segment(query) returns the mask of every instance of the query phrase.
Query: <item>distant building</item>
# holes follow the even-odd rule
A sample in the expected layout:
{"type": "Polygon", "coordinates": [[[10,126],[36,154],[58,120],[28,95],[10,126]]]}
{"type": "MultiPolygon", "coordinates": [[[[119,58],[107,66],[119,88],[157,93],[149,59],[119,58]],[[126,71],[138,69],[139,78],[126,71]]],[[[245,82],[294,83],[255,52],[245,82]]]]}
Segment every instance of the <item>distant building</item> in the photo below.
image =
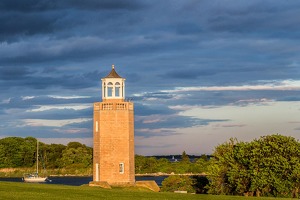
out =
{"type": "Polygon", "coordinates": [[[114,65],[112,65],[112,70],[106,77],[102,78],[102,102],[94,102],[93,127],[93,144],[94,149],[93,156],[93,184],[124,185],[128,184],[130,185],[135,184],[134,148],[134,106],[132,102],[125,102],[125,79],[118,75],[118,74],[115,70],[114,65]]]}

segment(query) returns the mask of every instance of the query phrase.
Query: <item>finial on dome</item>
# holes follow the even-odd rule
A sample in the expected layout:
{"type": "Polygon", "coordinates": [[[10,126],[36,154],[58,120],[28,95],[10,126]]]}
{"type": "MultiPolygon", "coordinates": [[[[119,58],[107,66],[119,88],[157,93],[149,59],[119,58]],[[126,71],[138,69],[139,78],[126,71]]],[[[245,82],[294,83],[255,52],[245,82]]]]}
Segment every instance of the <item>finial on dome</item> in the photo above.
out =
{"type": "Polygon", "coordinates": [[[112,68],[113,70],[115,67],[113,63],[112,68]]]}

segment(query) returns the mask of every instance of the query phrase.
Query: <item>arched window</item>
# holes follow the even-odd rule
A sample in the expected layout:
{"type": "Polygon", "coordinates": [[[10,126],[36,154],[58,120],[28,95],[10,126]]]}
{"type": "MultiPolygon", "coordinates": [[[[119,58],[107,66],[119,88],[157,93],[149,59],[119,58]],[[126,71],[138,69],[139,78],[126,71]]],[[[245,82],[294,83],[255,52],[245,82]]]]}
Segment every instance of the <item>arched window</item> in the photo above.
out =
{"type": "Polygon", "coordinates": [[[115,96],[118,97],[120,96],[120,84],[121,83],[117,82],[115,84],[115,96]]]}
{"type": "Polygon", "coordinates": [[[110,81],[107,85],[108,86],[107,89],[108,94],[107,95],[108,97],[112,97],[113,93],[113,85],[110,81]]]}

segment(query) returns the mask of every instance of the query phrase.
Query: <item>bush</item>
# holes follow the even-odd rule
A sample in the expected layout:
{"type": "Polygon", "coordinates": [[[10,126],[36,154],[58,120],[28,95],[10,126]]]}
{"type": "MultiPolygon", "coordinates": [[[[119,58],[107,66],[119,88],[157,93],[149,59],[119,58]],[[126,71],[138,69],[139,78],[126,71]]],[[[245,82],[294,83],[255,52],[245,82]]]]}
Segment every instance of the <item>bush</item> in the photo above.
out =
{"type": "Polygon", "coordinates": [[[194,188],[195,182],[196,181],[188,176],[170,176],[163,181],[161,191],[166,192],[182,191],[186,191],[189,193],[195,193],[196,191],[194,188]]]}
{"type": "Polygon", "coordinates": [[[214,158],[208,169],[208,176],[210,180],[209,190],[208,193],[215,194],[230,194],[250,196],[256,195],[257,196],[296,197],[299,195],[300,181],[300,158],[300,143],[294,138],[277,134],[275,135],[264,136],[251,142],[239,142],[235,139],[231,139],[230,141],[216,147],[214,154],[213,153],[214,158]]]}

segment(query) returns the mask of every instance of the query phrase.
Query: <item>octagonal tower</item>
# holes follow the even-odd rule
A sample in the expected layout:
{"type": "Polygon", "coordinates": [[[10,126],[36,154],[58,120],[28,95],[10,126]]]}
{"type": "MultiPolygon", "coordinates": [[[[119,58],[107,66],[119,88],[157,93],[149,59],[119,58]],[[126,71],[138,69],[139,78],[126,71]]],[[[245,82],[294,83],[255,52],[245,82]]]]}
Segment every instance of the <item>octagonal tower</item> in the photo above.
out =
{"type": "Polygon", "coordinates": [[[118,74],[115,70],[114,65],[112,65],[112,70],[106,77],[102,78],[102,102],[94,102],[93,125],[93,144],[94,149],[93,156],[93,183],[102,182],[106,182],[110,185],[116,185],[133,184],[135,183],[134,152],[134,106],[132,102],[125,101],[125,79],[118,75],[118,74]]]}

